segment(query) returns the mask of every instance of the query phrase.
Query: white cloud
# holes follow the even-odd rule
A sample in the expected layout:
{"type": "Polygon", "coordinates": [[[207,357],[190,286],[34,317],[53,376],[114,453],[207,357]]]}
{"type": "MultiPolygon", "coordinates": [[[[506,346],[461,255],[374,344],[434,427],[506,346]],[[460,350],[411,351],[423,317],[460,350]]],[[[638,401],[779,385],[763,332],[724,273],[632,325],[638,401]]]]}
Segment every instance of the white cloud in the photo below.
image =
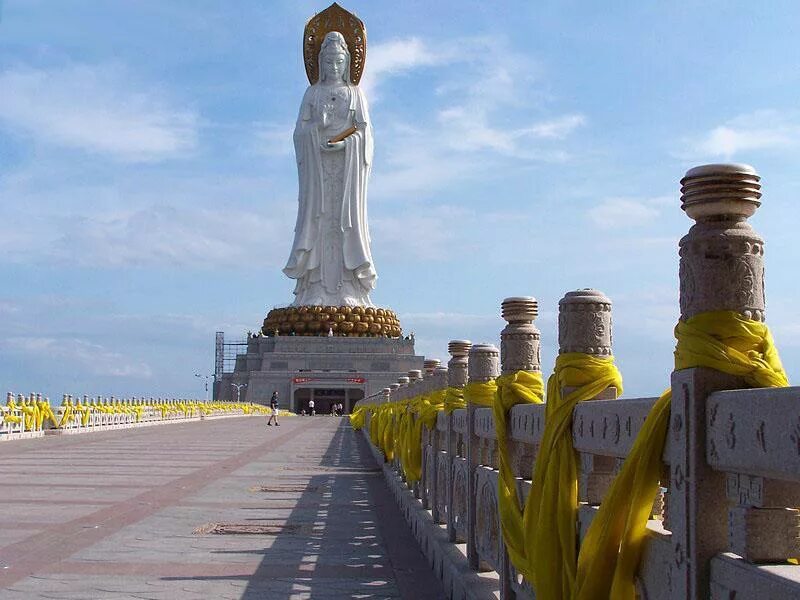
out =
{"type": "Polygon", "coordinates": [[[232,209],[181,208],[164,205],[127,210],[103,211],[88,214],[31,218],[25,215],[15,214],[14,221],[0,225],[0,252],[5,261],[15,263],[35,263],[66,264],[94,268],[165,266],[205,269],[224,267],[280,267],[291,242],[292,219],[283,213],[267,216],[261,213],[232,209]]]}
{"type": "Polygon", "coordinates": [[[586,123],[585,115],[575,114],[563,116],[537,123],[525,129],[518,130],[517,136],[520,137],[527,135],[537,138],[564,139],[576,129],[586,123]]]}
{"type": "Polygon", "coordinates": [[[800,146],[800,113],[771,110],[760,110],[751,113],[740,115],[718,126],[688,142],[688,150],[685,154],[690,157],[721,157],[728,160],[743,153],[761,150],[782,149],[800,146]]]}
{"type": "Polygon", "coordinates": [[[559,144],[587,121],[581,113],[542,115],[542,86],[538,82],[539,69],[534,58],[517,54],[508,47],[503,39],[485,36],[450,40],[429,44],[414,38],[392,42],[385,47],[386,54],[394,59],[382,58],[378,76],[383,80],[381,94],[388,94],[388,75],[424,67],[433,70],[415,83],[422,94],[433,93],[434,108],[412,121],[392,116],[388,126],[383,124],[384,137],[390,141],[384,154],[383,163],[377,165],[374,191],[376,196],[404,197],[410,194],[431,194],[456,182],[464,182],[502,172],[509,166],[509,160],[528,162],[559,162],[569,158],[569,153],[559,144]]]}
{"type": "Polygon", "coordinates": [[[256,150],[268,156],[294,156],[293,139],[294,124],[272,124],[264,122],[258,122],[254,124],[256,143],[256,150]]]}
{"type": "Polygon", "coordinates": [[[15,303],[0,300],[0,314],[5,314],[9,315],[11,314],[18,313],[20,309],[19,305],[15,303]]]}
{"type": "Polygon", "coordinates": [[[147,162],[182,156],[192,151],[197,143],[198,115],[192,108],[173,106],[163,93],[149,84],[136,85],[131,74],[116,66],[71,65],[59,68],[39,69],[23,67],[12,68],[0,73],[0,122],[7,128],[33,137],[36,141],[108,156],[124,162],[147,162]]]}
{"type": "Polygon", "coordinates": [[[142,361],[131,360],[122,354],[111,350],[99,344],[76,338],[34,337],[10,337],[2,341],[2,346],[9,352],[40,357],[45,357],[49,360],[73,366],[96,376],[113,377],[127,377],[145,379],[152,377],[152,370],[149,365],[142,361]]]}
{"type": "Polygon", "coordinates": [[[646,199],[622,198],[608,198],[588,210],[586,214],[590,221],[595,225],[603,229],[617,229],[642,226],[652,222],[659,217],[663,203],[662,198],[646,199]]]}
{"type": "Polygon", "coordinates": [[[188,266],[202,268],[248,264],[278,266],[275,251],[287,247],[291,224],[256,213],[231,210],[216,210],[200,208],[193,210],[179,209],[168,206],[159,206],[128,212],[85,217],[75,221],[53,244],[51,251],[54,258],[83,266],[102,267],[157,265],[188,266]]]}
{"type": "Polygon", "coordinates": [[[445,47],[433,47],[416,37],[397,39],[370,44],[364,73],[360,86],[373,103],[378,97],[377,89],[380,83],[389,77],[399,75],[416,68],[444,64],[453,59],[453,48],[445,47]]]}
{"type": "Polygon", "coordinates": [[[370,224],[371,235],[380,241],[381,251],[392,257],[398,257],[405,262],[410,258],[425,261],[448,260],[457,246],[458,252],[465,252],[470,242],[459,239],[458,243],[454,243],[458,236],[462,234],[465,224],[474,220],[475,216],[472,211],[460,207],[441,205],[427,208],[423,211],[409,210],[399,215],[389,215],[372,218],[370,224]]]}

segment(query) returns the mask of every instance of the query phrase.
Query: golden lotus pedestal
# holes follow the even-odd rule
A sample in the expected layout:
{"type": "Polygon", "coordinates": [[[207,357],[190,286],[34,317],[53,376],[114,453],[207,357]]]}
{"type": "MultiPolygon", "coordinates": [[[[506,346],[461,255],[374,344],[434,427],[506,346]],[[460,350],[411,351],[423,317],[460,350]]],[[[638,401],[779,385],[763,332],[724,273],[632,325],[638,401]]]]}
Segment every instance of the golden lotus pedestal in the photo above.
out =
{"type": "Polygon", "coordinates": [[[397,315],[391,310],[382,308],[355,306],[301,306],[271,309],[263,322],[262,333],[270,337],[277,335],[316,336],[327,336],[331,334],[341,337],[372,337],[395,338],[401,337],[402,331],[397,315]]]}

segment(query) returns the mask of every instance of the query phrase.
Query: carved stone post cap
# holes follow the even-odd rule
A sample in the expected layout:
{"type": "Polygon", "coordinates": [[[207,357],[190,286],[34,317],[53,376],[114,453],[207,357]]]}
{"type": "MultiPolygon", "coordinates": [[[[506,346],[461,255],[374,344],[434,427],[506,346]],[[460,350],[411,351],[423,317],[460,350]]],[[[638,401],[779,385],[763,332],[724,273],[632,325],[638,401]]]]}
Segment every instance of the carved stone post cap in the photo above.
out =
{"type": "Polygon", "coordinates": [[[400,388],[400,383],[394,383],[389,385],[389,387],[391,391],[398,390],[396,389],[400,388]]]}
{"type": "Polygon", "coordinates": [[[409,370],[408,372],[408,376],[410,383],[412,383],[420,379],[422,379],[422,371],[420,370],[409,370]]]}
{"type": "Polygon", "coordinates": [[[602,304],[611,305],[611,300],[601,291],[588,288],[567,292],[559,302],[560,308],[570,305],[581,305],[602,304]]]}
{"type": "Polygon", "coordinates": [[[391,388],[392,387],[386,387],[382,389],[382,393],[384,394],[388,394],[392,391],[391,388]]]}
{"type": "Polygon", "coordinates": [[[533,297],[527,295],[522,297],[510,297],[503,300],[501,304],[501,310],[502,318],[510,323],[515,322],[532,322],[538,315],[538,301],[533,297]]]}
{"type": "Polygon", "coordinates": [[[600,356],[607,356],[612,354],[611,341],[611,301],[602,291],[591,289],[583,289],[569,292],[559,301],[559,354],[576,352],[600,356]]]}
{"type": "Polygon", "coordinates": [[[410,378],[406,376],[402,376],[398,378],[398,385],[400,386],[404,385],[408,385],[410,381],[410,378]]]}
{"type": "Polygon", "coordinates": [[[467,340],[451,340],[448,345],[448,353],[452,356],[467,356],[469,352],[472,345],[471,341],[467,340]]]}
{"type": "Polygon", "coordinates": [[[498,348],[491,344],[474,344],[469,351],[468,376],[470,382],[484,382],[496,378],[500,373],[500,353],[498,348]]]}
{"type": "Polygon", "coordinates": [[[434,374],[437,375],[446,375],[448,372],[448,367],[439,365],[441,366],[437,366],[434,370],[434,374]]]}
{"type": "Polygon", "coordinates": [[[433,358],[431,359],[424,359],[424,371],[426,375],[432,374],[436,368],[441,364],[441,360],[433,358]]]}
{"type": "Polygon", "coordinates": [[[681,180],[681,194],[682,208],[690,218],[701,221],[727,217],[732,218],[746,218],[752,216],[760,204],[761,193],[760,177],[752,166],[744,164],[710,164],[691,168],[681,180]]]}

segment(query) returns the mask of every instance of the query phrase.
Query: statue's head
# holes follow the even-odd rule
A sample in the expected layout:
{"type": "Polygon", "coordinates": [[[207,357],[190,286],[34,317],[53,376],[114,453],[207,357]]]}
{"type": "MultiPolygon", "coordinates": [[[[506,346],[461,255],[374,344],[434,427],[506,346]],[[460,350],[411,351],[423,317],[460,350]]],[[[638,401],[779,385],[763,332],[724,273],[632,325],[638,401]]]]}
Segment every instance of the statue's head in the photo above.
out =
{"type": "Polygon", "coordinates": [[[350,83],[350,54],[344,37],[341,33],[333,31],[326,34],[322,44],[319,56],[319,63],[320,81],[326,81],[330,82],[340,80],[346,83],[350,83]]]}

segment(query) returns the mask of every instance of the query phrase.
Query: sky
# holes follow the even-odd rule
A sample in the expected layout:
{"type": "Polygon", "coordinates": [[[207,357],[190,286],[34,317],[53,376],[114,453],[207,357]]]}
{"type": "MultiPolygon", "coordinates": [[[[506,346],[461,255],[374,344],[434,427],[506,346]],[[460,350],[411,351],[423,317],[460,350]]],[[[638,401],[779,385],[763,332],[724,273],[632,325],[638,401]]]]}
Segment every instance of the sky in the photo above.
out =
{"type": "MultiPolygon", "coordinates": [[[[531,295],[539,300],[544,374],[551,372],[555,355],[557,301],[569,290],[594,286],[614,301],[614,350],[628,397],[655,396],[668,386],[678,309],[677,242],[692,224],[679,207],[679,179],[692,166],[714,162],[752,163],[762,176],[764,203],[751,222],[766,240],[767,316],[791,382],[800,381],[800,317],[796,308],[800,254],[796,200],[800,194],[800,63],[797,51],[800,9],[796,2],[587,2],[351,1],[343,4],[366,22],[368,45],[363,87],[369,99],[377,146],[368,199],[372,250],[379,276],[373,302],[397,311],[406,332],[415,332],[417,353],[446,360],[448,339],[499,343],[501,300],[508,296],[531,295]]],[[[292,302],[293,283],[281,273],[291,246],[297,203],[297,185],[291,135],[306,82],[300,51],[305,21],[328,4],[302,1],[0,0],[0,377],[7,390],[25,393],[203,397],[201,374],[213,373],[215,330],[234,340],[258,329],[268,309],[292,302]]]]}

